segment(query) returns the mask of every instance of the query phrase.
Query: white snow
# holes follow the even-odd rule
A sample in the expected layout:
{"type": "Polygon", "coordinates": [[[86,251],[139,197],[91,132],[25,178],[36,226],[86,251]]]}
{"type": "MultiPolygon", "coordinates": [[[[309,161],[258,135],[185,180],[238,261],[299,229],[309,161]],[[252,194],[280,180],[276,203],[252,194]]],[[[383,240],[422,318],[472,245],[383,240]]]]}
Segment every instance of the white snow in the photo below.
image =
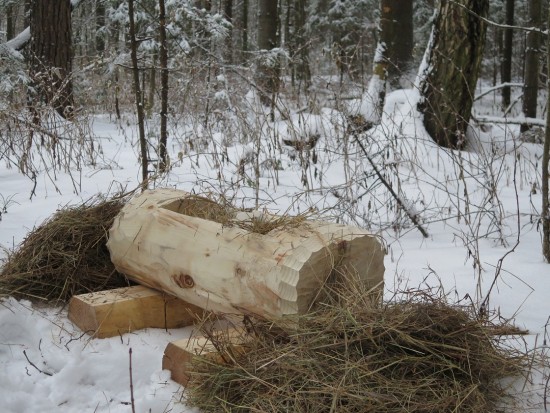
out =
{"type": "Polygon", "coordinates": [[[15,37],[4,43],[0,43],[0,56],[5,55],[14,59],[22,61],[23,57],[22,53],[18,51],[29,41],[31,37],[30,29],[31,28],[27,27],[20,33],[15,37]]]}
{"type": "MultiPolygon", "coordinates": [[[[388,252],[385,262],[387,295],[404,286],[442,285],[454,300],[471,299],[479,304],[484,299],[496,274],[498,279],[489,301],[489,307],[530,331],[525,342],[533,352],[547,351],[549,317],[550,265],[543,261],[539,228],[540,194],[539,145],[516,142],[517,127],[496,127],[486,133],[474,128],[469,132],[469,149],[462,152],[441,149],[427,136],[415,107],[419,93],[412,90],[399,90],[388,95],[380,125],[360,137],[371,157],[431,236],[425,240],[374,175],[360,150],[346,134],[343,114],[327,107],[314,114],[292,112],[290,117],[277,116],[273,123],[266,114],[249,112],[239,120],[254,128],[247,137],[229,135],[239,128],[237,120],[226,123],[233,129],[221,128],[213,134],[192,125],[173,126],[169,148],[173,169],[155,184],[189,190],[223,192],[239,206],[260,206],[274,212],[317,210],[327,218],[367,227],[384,238],[388,252]],[[312,152],[298,152],[281,144],[283,136],[295,141],[314,134],[319,136],[314,163],[312,152]],[[261,176],[255,177],[256,155],[261,176]],[[496,268],[504,256],[500,273],[496,268]]],[[[195,412],[182,401],[182,389],[169,379],[169,372],[160,370],[162,354],[167,342],[188,336],[191,328],[168,330],[149,329],[99,341],[82,334],[67,318],[65,308],[46,308],[10,298],[0,303],[0,411],[8,413],[45,412],[131,412],[130,397],[129,351],[131,347],[136,412],[195,412]]],[[[6,249],[18,244],[32,228],[68,203],[76,204],[99,192],[106,193],[136,186],[140,177],[136,128],[131,118],[116,125],[103,116],[95,116],[92,129],[103,154],[94,166],[84,164],[82,172],[57,171],[56,188],[43,169],[38,178],[35,197],[29,198],[34,183],[1,160],[0,167],[0,245],[6,249]]],[[[544,412],[543,399],[548,370],[535,374],[523,392],[534,412],[544,412]]],[[[254,94],[248,95],[251,107],[257,103],[254,94]]]]}

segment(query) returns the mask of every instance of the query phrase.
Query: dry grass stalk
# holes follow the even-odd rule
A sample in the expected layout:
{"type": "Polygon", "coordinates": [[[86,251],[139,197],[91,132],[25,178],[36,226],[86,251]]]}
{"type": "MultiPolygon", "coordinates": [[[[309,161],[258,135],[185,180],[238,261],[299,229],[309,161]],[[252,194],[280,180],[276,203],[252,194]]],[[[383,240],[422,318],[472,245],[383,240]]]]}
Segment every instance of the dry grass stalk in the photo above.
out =
{"type": "Polygon", "coordinates": [[[216,201],[212,196],[189,195],[162,206],[163,208],[182,214],[216,222],[225,225],[229,224],[233,219],[237,210],[232,206],[223,197],[216,201]]]}
{"type": "Polygon", "coordinates": [[[279,230],[289,230],[293,228],[296,228],[305,224],[307,218],[307,214],[301,214],[294,216],[280,215],[282,216],[273,215],[266,213],[253,213],[248,219],[240,220],[234,220],[229,223],[229,225],[233,225],[252,233],[256,233],[264,235],[276,229],[279,230]]]}
{"type": "Polygon", "coordinates": [[[294,319],[269,322],[247,318],[247,328],[250,333],[246,351],[229,353],[223,350],[232,348],[220,336],[216,345],[223,353],[223,359],[231,361],[224,365],[198,356],[193,362],[192,384],[189,388],[188,402],[206,412],[294,412],[298,413],[353,412],[483,413],[514,404],[514,400],[503,383],[505,378],[525,375],[529,365],[529,356],[507,345],[500,336],[492,333],[502,331],[502,326],[476,317],[471,309],[448,304],[443,297],[426,291],[413,293],[380,306],[374,306],[361,289],[349,284],[345,286],[330,287],[314,313],[294,319]]]}
{"type": "Polygon", "coordinates": [[[51,218],[29,233],[15,251],[9,253],[0,273],[0,296],[11,296],[54,303],[67,301],[75,294],[104,290],[128,285],[129,281],[115,270],[106,247],[107,233],[114,219],[124,204],[124,199],[115,199],[107,200],[97,196],[78,206],[64,208],[55,213],[51,218]]]}
{"type": "Polygon", "coordinates": [[[290,216],[285,214],[280,216],[247,209],[240,209],[233,206],[228,200],[221,196],[216,197],[216,200],[213,195],[189,195],[164,205],[163,208],[185,215],[191,216],[216,222],[226,226],[236,226],[252,233],[256,233],[264,235],[275,229],[282,229],[280,230],[295,228],[301,225],[305,222],[309,215],[307,212],[296,216],[290,216]]]}

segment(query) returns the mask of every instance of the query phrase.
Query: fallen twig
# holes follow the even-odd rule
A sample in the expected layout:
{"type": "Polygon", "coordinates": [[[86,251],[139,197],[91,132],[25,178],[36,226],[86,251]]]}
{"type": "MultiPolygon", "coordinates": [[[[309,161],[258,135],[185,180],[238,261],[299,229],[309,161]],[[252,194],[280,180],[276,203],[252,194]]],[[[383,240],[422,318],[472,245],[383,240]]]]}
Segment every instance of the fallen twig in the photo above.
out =
{"type": "Polygon", "coordinates": [[[357,144],[358,144],[368,161],[372,167],[375,173],[380,180],[394,198],[398,204],[405,212],[409,218],[421,233],[425,239],[429,237],[428,231],[426,231],[418,220],[417,216],[411,213],[409,209],[404,203],[388,182],[384,178],[369,155],[364,146],[359,139],[356,139],[357,144]]]}
{"type": "Polygon", "coordinates": [[[33,367],[39,372],[46,375],[51,376],[53,376],[53,374],[46,371],[44,371],[39,368],[31,361],[30,360],[26,353],[26,350],[23,350],[23,353],[25,357],[29,364],[33,367]]]}

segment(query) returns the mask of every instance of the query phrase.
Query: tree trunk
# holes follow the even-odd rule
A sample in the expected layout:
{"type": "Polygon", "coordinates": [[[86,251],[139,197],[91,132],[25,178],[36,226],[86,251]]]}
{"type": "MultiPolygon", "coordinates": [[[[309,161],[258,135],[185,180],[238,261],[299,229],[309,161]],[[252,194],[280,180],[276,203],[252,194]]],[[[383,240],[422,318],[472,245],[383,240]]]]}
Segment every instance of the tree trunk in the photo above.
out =
{"type": "Polygon", "coordinates": [[[311,73],[309,59],[309,40],[307,36],[307,31],[306,27],[307,19],[307,0],[296,0],[295,19],[295,31],[294,36],[295,36],[297,64],[296,65],[296,76],[299,80],[304,82],[304,86],[305,90],[308,90],[311,84],[311,73]]]}
{"type": "Polygon", "coordinates": [[[34,0],[31,5],[31,21],[30,25],[31,37],[30,70],[30,75],[35,95],[31,97],[31,102],[35,96],[54,108],[63,118],[70,118],[74,111],[74,103],[71,74],[72,75],[71,5],[70,0],[59,0],[55,1],[43,0],[34,0]]]}
{"type": "Polygon", "coordinates": [[[106,13],[105,6],[103,0],[98,0],[96,3],[95,14],[96,12],[96,32],[95,36],[96,42],[96,51],[98,55],[102,55],[105,50],[105,34],[103,31],[105,27],[105,11],[106,13]]]}
{"type": "MultiPolygon", "coordinates": [[[[523,112],[525,117],[535,118],[537,114],[538,80],[539,74],[539,69],[540,35],[535,31],[530,31],[527,35],[527,39],[525,65],[525,74],[524,81],[525,85],[523,99],[523,112]]],[[[541,24],[541,0],[529,0],[529,18],[528,27],[540,28],[541,24]]],[[[530,129],[530,125],[522,124],[520,130],[523,132],[530,129]]]]}
{"type": "Polygon", "coordinates": [[[167,141],[167,128],[168,106],[168,56],[166,32],[166,23],[165,0],[159,0],[159,28],[160,48],[161,94],[160,128],[159,161],[159,172],[165,172],[168,164],[167,141]]]}
{"type": "Polygon", "coordinates": [[[242,44],[241,49],[242,47],[243,59],[242,57],[243,62],[247,60],[248,56],[247,57],[248,47],[248,17],[249,7],[248,0],[243,0],[242,5],[242,44]]]}
{"type": "MultiPolygon", "coordinates": [[[[542,167],[542,186],[541,190],[542,194],[542,207],[541,214],[543,237],[542,245],[543,255],[547,262],[550,263],[550,195],[549,190],[550,170],[550,116],[548,108],[550,108],[550,33],[546,38],[547,48],[547,108],[546,121],[545,140],[543,148],[542,167]]],[[[547,19],[548,23],[547,27],[550,27],[550,11],[549,9],[547,19]]]]}
{"type": "Polygon", "coordinates": [[[278,92],[279,84],[279,61],[277,57],[273,55],[272,50],[278,46],[279,39],[277,35],[278,21],[278,1],[268,0],[259,0],[259,7],[258,47],[261,51],[257,66],[256,79],[256,83],[259,89],[261,102],[267,106],[271,106],[273,96],[278,92]]]}
{"type": "Polygon", "coordinates": [[[13,3],[9,3],[6,7],[6,40],[8,41],[15,37],[15,28],[14,9],[14,5],[13,3]]]}
{"type": "Polygon", "coordinates": [[[373,73],[368,84],[367,90],[362,97],[362,102],[360,106],[363,110],[362,115],[366,123],[366,128],[371,128],[372,126],[380,124],[385,100],[387,79],[388,75],[388,59],[385,57],[387,52],[385,43],[380,41],[375,52],[373,66],[373,73]]]}
{"type": "Polygon", "coordinates": [[[267,234],[244,229],[255,221],[266,222],[281,218],[271,215],[240,212],[234,215],[234,223],[240,221],[241,225],[214,223],[207,214],[215,209],[215,202],[175,190],[164,189],[152,191],[146,191],[126,204],[110,228],[108,246],[115,267],[135,281],[150,287],[167,292],[204,309],[227,313],[253,313],[267,318],[306,313],[326,281],[348,275],[351,270],[379,296],[382,290],[384,266],[383,261],[384,255],[382,246],[376,237],[361,229],[338,224],[310,221],[273,227],[267,234]],[[188,215],[191,210],[200,212],[203,218],[188,215]]]}
{"type": "Polygon", "coordinates": [[[24,26],[26,27],[30,27],[31,21],[31,13],[32,5],[31,7],[32,0],[24,0],[24,26]]]}
{"type": "Polygon", "coordinates": [[[465,136],[471,114],[476,83],[478,78],[485,41],[486,25],[484,21],[476,16],[487,18],[490,0],[441,0],[432,31],[432,38],[425,55],[422,67],[425,72],[419,74],[420,82],[419,86],[422,98],[419,104],[419,110],[424,116],[424,126],[432,138],[441,146],[452,148],[462,148],[465,143],[465,136]]]}
{"type": "Polygon", "coordinates": [[[233,0],[225,0],[224,5],[224,18],[231,24],[228,35],[225,42],[225,49],[224,58],[225,62],[231,64],[233,61],[233,0]]]}
{"type": "MultiPolygon", "coordinates": [[[[154,51],[151,57],[151,66],[148,71],[149,75],[148,96],[146,100],[146,104],[144,105],[146,118],[149,119],[152,115],[153,109],[154,111],[156,88],[156,80],[158,53],[154,51]]],[[[142,77],[144,88],[143,92],[145,96],[145,76],[142,77]]],[[[159,0],[159,5],[162,0],[159,0]]],[[[159,30],[160,33],[160,27],[159,30]]]]}
{"type": "Polygon", "coordinates": [[[385,46],[385,55],[388,61],[387,68],[389,81],[392,86],[398,88],[400,84],[399,80],[402,75],[406,73],[410,66],[412,60],[413,42],[413,4],[412,0],[381,0],[380,33],[380,40],[385,46]]]}
{"type": "MultiPolygon", "coordinates": [[[[504,29],[504,34],[501,67],[501,83],[510,83],[512,79],[512,64],[513,42],[513,37],[514,33],[513,29],[504,29]]],[[[505,17],[505,24],[510,26],[514,25],[514,12],[515,0],[503,0],[505,3],[506,12],[505,17]]],[[[502,89],[502,107],[504,111],[511,105],[511,88],[508,86],[502,89]]]]}
{"type": "Polygon", "coordinates": [[[294,1],[290,0],[280,0],[280,6],[281,4],[279,15],[284,17],[284,24],[282,24],[283,19],[279,17],[279,25],[284,27],[279,27],[279,33],[284,33],[281,40],[280,45],[286,50],[289,57],[287,60],[288,67],[291,77],[291,84],[294,89],[295,83],[295,69],[294,58],[296,50],[295,23],[295,9],[294,1]]]}
{"type": "Polygon", "coordinates": [[[148,155],[144,121],[145,121],[143,102],[143,92],[141,87],[137,54],[138,41],[136,35],[134,9],[134,0],[128,0],[129,28],[130,46],[135,99],[137,114],[140,148],[141,158],[142,180],[141,184],[142,190],[147,189],[148,183],[148,155]]]}

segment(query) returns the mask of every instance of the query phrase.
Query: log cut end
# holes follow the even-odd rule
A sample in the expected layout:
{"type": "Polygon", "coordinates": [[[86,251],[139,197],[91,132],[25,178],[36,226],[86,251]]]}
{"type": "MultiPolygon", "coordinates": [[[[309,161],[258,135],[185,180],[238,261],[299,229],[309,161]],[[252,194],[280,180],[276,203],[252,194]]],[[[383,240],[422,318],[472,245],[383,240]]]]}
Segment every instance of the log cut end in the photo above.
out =
{"type": "Polygon", "coordinates": [[[310,224],[309,230],[314,234],[307,239],[283,260],[284,267],[280,292],[282,314],[303,314],[307,312],[322,286],[336,277],[351,276],[356,277],[364,283],[367,290],[373,290],[373,298],[381,296],[383,286],[384,264],[384,251],[382,245],[378,239],[362,229],[338,224],[316,222],[310,224]]]}

